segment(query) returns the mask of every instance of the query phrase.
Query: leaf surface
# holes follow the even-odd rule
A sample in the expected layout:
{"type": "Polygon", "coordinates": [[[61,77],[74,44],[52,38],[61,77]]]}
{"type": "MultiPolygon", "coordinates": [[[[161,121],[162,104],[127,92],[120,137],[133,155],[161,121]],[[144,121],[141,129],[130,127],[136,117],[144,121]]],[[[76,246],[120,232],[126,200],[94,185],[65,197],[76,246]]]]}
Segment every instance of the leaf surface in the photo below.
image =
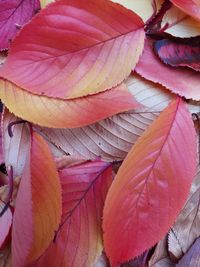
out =
{"type": "Polygon", "coordinates": [[[2,121],[3,149],[3,153],[6,167],[11,166],[13,167],[13,175],[15,179],[18,175],[19,176],[21,177],[24,167],[25,166],[27,157],[30,152],[30,131],[28,125],[25,123],[17,124],[13,125],[11,129],[12,131],[13,136],[11,137],[10,138],[8,129],[10,124],[21,120],[12,114],[5,108],[2,117],[2,121]]]}
{"type": "Polygon", "coordinates": [[[15,210],[13,219],[12,240],[12,259],[13,267],[18,267],[25,266],[29,263],[37,259],[45,250],[53,239],[56,230],[60,222],[61,214],[61,190],[60,183],[55,164],[51,155],[47,143],[37,134],[32,132],[31,149],[31,154],[27,158],[27,160],[21,180],[16,200],[15,210]]]}
{"type": "Polygon", "coordinates": [[[188,70],[182,69],[177,69],[164,65],[160,60],[154,53],[152,46],[152,41],[146,38],[144,51],[136,68],[136,72],[144,78],[151,81],[158,83],[171,90],[171,91],[187,98],[190,98],[196,100],[200,100],[200,92],[199,88],[200,78],[199,73],[189,69],[188,70]]]}
{"type": "Polygon", "coordinates": [[[130,73],[136,64],[143,49],[144,37],[143,23],[139,16],[122,6],[107,0],[91,0],[87,2],[82,0],[60,0],[49,5],[44,9],[25,26],[13,43],[8,57],[6,62],[1,70],[1,76],[9,80],[28,91],[36,94],[65,99],[74,98],[96,93],[116,86],[122,82],[130,73]]]}
{"type": "Polygon", "coordinates": [[[200,38],[198,37],[194,37],[192,38],[183,38],[185,39],[179,38],[174,38],[172,39],[168,38],[159,40],[154,43],[154,46],[156,53],[159,57],[164,63],[173,67],[187,67],[191,68],[196,71],[200,71],[200,47],[199,49],[200,43],[200,38]]]}
{"type": "Polygon", "coordinates": [[[193,182],[188,199],[176,221],[172,228],[169,234],[168,240],[170,253],[178,260],[185,254],[194,242],[200,235],[200,168],[198,168],[198,172],[194,181],[193,182]]]}
{"type": "Polygon", "coordinates": [[[76,99],[68,100],[55,99],[44,96],[40,96],[32,94],[18,87],[14,84],[4,80],[0,79],[0,97],[2,101],[7,107],[8,109],[16,115],[26,120],[42,126],[57,128],[70,128],[81,127],[95,122],[102,119],[120,112],[132,109],[140,106],[135,100],[133,96],[128,92],[124,83],[117,87],[98,94],[76,99]]]}
{"type": "Polygon", "coordinates": [[[14,38],[21,27],[31,19],[40,8],[40,1],[38,0],[7,0],[5,1],[1,1],[0,6],[0,12],[1,16],[0,21],[0,50],[7,49],[10,45],[10,43],[14,38]]]}
{"type": "Polygon", "coordinates": [[[51,244],[42,257],[33,266],[41,267],[45,266],[58,267],[64,266],[77,267],[90,267],[95,263],[101,254],[102,250],[102,233],[101,228],[102,214],[104,202],[108,189],[112,181],[112,169],[109,163],[107,163],[100,161],[94,161],[64,169],[60,173],[62,187],[63,209],[62,221],[55,239],[51,244]]]}
{"type": "Polygon", "coordinates": [[[183,11],[193,17],[198,20],[200,20],[200,4],[199,0],[171,0],[171,2],[183,11]]]}
{"type": "MultiPolygon", "coordinates": [[[[9,207],[8,208],[5,212],[0,218],[0,249],[2,249],[2,245],[3,246],[6,239],[9,234],[11,228],[12,222],[12,213],[9,207]]],[[[5,204],[0,200],[0,212],[3,209],[5,204]]]]}
{"type": "Polygon", "coordinates": [[[198,238],[195,243],[194,243],[190,249],[183,257],[176,266],[177,267],[196,267],[200,266],[200,258],[199,254],[200,246],[200,238],[198,238]]]}
{"type": "Polygon", "coordinates": [[[196,138],[193,123],[184,103],[178,98],[169,105],[146,131],[130,151],[121,166],[109,190],[105,204],[103,220],[104,238],[105,250],[113,266],[131,259],[138,255],[158,242],[169,229],[173,223],[183,205],[186,200],[190,185],[195,174],[196,162],[196,138]]]}

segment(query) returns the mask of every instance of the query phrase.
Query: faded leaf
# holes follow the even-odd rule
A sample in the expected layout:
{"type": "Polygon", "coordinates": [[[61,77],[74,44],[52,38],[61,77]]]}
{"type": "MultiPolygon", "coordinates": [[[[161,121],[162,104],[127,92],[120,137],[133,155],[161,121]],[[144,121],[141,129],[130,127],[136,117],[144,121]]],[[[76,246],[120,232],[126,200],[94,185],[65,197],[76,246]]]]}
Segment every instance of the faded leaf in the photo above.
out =
{"type": "Polygon", "coordinates": [[[2,117],[2,126],[3,150],[5,161],[6,167],[11,166],[13,167],[13,174],[14,178],[21,176],[26,162],[27,157],[30,152],[30,131],[29,126],[25,123],[16,124],[11,127],[11,128],[13,135],[14,136],[10,137],[8,131],[8,127],[11,123],[16,122],[21,120],[12,114],[5,108],[2,117]]]}
{"type": "Polygon", "coordinates": [[[169,244],[169,250],[172,255],[177,259],[179,259],[187,252],[190,247],[194,242],[200,235],[200,205],[199,207],[200,201],[200,168],[199,166],[198,171],[198,172],[194,181],[193,182],[190,192],[190,196],[188,197],[187,201],[169,234],[168,240],[169,244]]]}
{"type": "Polygon", "coordinates": [[[48,146],[42,138],[37,134],[33,132],[32,134],[31,147],[31,155],[27,157],[27,160],[21,180],[17,196],[13,220],[12,237],[12,261],[13,267],[18,267],[25,266],[29,263],[37,259],[45,250],[53,239],[56,231],[60,222],[61,214],[61,190],[60,183],[55,164],[49,150],[48,146]]]}
{"type": "Polygon", "coordinates": [[[135,66],[143,49],[144,39],[144,25],[141,19],[136,14],[120,5],[115,4],[107,0],[91,0],[87,2],[80,0],[60,0],[49,5],[33,18],[31,22],[24,27],[13,43],[8,57],[1,71],[1,76],[11,81],[26,90],[36,94],[65,99],[75,98],[104,91],[120,84],[130,73],[135,66]]]}
{"type": "Polygon", "coordinates": [[[144,51],[136,68],[136,72],[144,78],[153,82],[158,83],[169,89],[173,92],[182,96],[196,100],[200,100],[200,92],[199,88],[200,78],[199,73],[189,69],[178,69],[164,65],[157,57],[154,53],[152,45],[152,41],[146,38],[144,51]]]}
{"type": "Polygon", "coordinates": [[[98,94],[70,100],[64,100],[35,95],[28,92],[7,81],[0,79],[0,97],[9,110],[17,116],[26,120],[42,126],[57,128],[70,128],[81,127],[95,122],[102,119],[120,112],[132,109],[140,106],[133,97],[127,90],[125,85],[123,84],[117,87],[98,94]]]}
{"type": "Polygon", "coordinates": [[[103,221],[105,251],[114,267],[119,263],[127,261],[139,255],[159,241],[172,225],[186,200],[191,183],[195,174],[196,162],[196,138],[193,123],[190,115],[181,99],[177,99],[169,105],[138,140],[123,162],[109,191],[105,203],[103,221]]]}
{"type": "Polygon", "coordinates": [[[190,249],[183,257],[176,266],[177,267],[199,267],[200,265],[200,256],[199,252],[200,248],[200,238],[198,238],[195,243],[194,243],[190,249]]]}
{"type": "Polygon", "coordinates": [[[148,267],[175,267],[175,265],[170,259],[168,254],[167,241],[167,237],[166,237],[160,241],[157,245],[153,255],[152,256],[149,262],[149,263],[148,267]]]}
{"type": "MultiPolygon", "coordinates": [[[[0,249],[2,249],[2,248],[5,243],[6,239],[8,236],[11,228],[12,222],[12,213],[9,207],[8,208],[5,212],[0,218],[0,249]]],[[[0,200],[0,213],[4,206],[4,203],[0,200]]]]}
{"type": "Polygon", "coordinates": [[[0,4],[0,11],[1,15],[0,22],[0,50],[6,49],[10,46],[10,42],[14,39],[15,35],[18,33],[20,28],[31,19],[40,8],[40,1],[38,0],[2,0],[0,4]]]}
{"type": "Polygon", "coordinates": [[[200,4],[199,0],[170,0],[171,2],[183,11],[193,17],[198,20],[200,20],[200,4]]]}
{"type": "Polygon", "coordinates": [[[44,254],[33,266],[42,267],[46,266],[57,267],[65,266],[78,267],[78,266],[91,267],[97,260],[101,254],[102,250],[102,233],[101,228],[102,212],[105,198],[109,187],[112,181],[112,169],[109,163],[99,161],[95,161],[64,169],[60,171],[60,174],[62,186],[63,210],[62,221],[56,235],[56,237],[44,254]]]}

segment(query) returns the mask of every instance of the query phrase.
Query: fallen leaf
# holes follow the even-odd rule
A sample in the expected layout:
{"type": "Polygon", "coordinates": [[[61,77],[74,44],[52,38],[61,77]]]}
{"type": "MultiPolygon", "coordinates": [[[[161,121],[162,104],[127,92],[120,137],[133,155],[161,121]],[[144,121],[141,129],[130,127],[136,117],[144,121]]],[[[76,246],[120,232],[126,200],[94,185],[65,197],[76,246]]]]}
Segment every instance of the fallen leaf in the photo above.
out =
{"type": "Polygon", "coordinates": [[[103,221],[105,251],[114,267],[118,264],[129,260],[137,256],[157,243],[169,229],[175,220],[186,200],[191,183],[195,174],[196,162],[196,139],[195,132],[191,116],[188,112],[185,105],[179,97],[169,105],[138,140],[125,159],[120,168],[109,190],[105,203],[103,221]]]}
{"type": "Polygon", "coordinates": [[[32,94],[24,90],[10,82],[0,79],[0,97],[2,101],[12,113],[26,120],[42,126],[57,128],[70,128],[81,127],[95,122],[117,113],[136,108],[140,106],[135,100],[133,96],[128,92],[125,85],[123,84],[117,87],[98,94],[71,100],[64,100],[51,98],[44,96],[40,96],[32,94]]]}
{"type": "Polygon", "coordinates": [[[174,38],[170,37],[168,38],[164,38],[155,42],[154,45],[154,50],[163,63],[164,63],[173,67],[188,67],[196,71],[200,71],[200,60],[199,56],[200,50],[199,45],[200,47],[200,38],[198,37],[184,38],[174,38]]]}
{"type": "Polygon", "coordinates": [[[16,117],[12,114],[5,108],[3,113],[2,116],[2,128],[1,133],[2,131],[3,147],[3,153],[5,161],[6,167],[11,166],[13,167],[13,174],[14,178],[21,176],[25,165],[27,157],[30,152],[30,131],[29,127],[26,123],[14,124],[19,121],[22,120],[16,117]],[[9,134],[8,128],[13,122],[13,126],[11,127],[11,131],[13,135],[12,138],[9,134]]]}
{"type": "Polygon", "coordinates": [[[193,17],[198,20],[200,20],[200,4],[199,0],[170,0],[171,2],[183,11],[193,17]]]}
{"type": "Polygon", "coordinates": [[[190,194],[181,212],[171,230],[169,234],[168,240],[169,244],[169,250],[175,259],[180,259],[188,250],[194,242],[200,235],[200,179],[200,166],[195,179],[193,182],[190,192],[190,194]]]}
{"type": "MultiPolygon", "coordinates": [[[[9,207],[8,208],[0,218],[0,249],[2,249],[2,247],[3,247],[8,236],[9,235],[12,223],[12,213],[9,207]]],[[[0,200],[0,213],[1,211],[4,207],[5,204],[0,200]]]]}
{"type": "Polygon", "coordinates": [[[0,50],[2,50],[7,49],[10,45],[10,43],[14,38],[19,31],[20,28],[31,19],[40,8],[40,4],[39,0],[7,0],[5,1],[1,1],[0,8],[1,17],[0,26],[0,50]]]}
{"type": "Polygon", "coordinates": [[[200,265],[200,257],[199,253],[200,245],[200,238],[198,238],[195,243],[194,243],[190,249],[183,257],[176,266],[177,267],[199,267],[200,265]]]}
{"type": "Polygon", "coordinates": [[[173,92],[180,95],[190,99],[196,100],[200,100],[200,92],[199,88],[200,78],[199,73],[189,69],[177,69],[164,65],[157,57],[154,52],[152,47],[153,43],[151,39],[146,39],[143,53],[135,69],[138,74],[144,78],[153,82],[158,83],[169,89],[173,92]]]}
{"type": "Polygon", "coordinates": [[[108,189],[112,181],[112,169],[109,163],[107,163],[100,161],[95,161],[64,169],[60,171],[61,182],[62,186],[63,210],[62,221],[54,240],[41,258],[34,264],[32,266],[42,267],[47,266],[56,267],[67,266],[76,267],[80,266],[89,267],[93,265],[98,259],[102,252],[102,233],[101,229],[102,213],[104,202],[108,189]]]}
{"type": "Polygon", "coordinates": [[[31,154],[27,156],[27,161],[22,176],[17,196],[13,220],[12,237],[12,263],[14,267],[19,267],[27,265],[38,258],[45,250],[53,239],[60,222],[61,214],[61,187],[55,164],[49,150],[48,146],[42,138],[37,134],[33,132],[31,140],[31,154]]]}
{"type": "Polygon", "coordinates": [[[79,0],[60,0],[49,5],[36,16],[22,29],[12,45],[6,61],[1,71],[1,76],[11,81],[26,90],[32,93],[65,99],[80,97],[104,91],[120,84],[130,73],[136,64],[143,49],[144,39],[144,34],[143,23],[139,16],[122,6],[107,0],[91,0],[87,2],[79,0]]]}
{"type": "Polygon", "coordinates": [[[167,235],[165,238],[160,241],[159,242],[157,245],[153,255],[152,256],[149,262],[149,263],[148,267],[175,267],[175,264],[171,261],[168,253],[167,240],[167,235]]]}

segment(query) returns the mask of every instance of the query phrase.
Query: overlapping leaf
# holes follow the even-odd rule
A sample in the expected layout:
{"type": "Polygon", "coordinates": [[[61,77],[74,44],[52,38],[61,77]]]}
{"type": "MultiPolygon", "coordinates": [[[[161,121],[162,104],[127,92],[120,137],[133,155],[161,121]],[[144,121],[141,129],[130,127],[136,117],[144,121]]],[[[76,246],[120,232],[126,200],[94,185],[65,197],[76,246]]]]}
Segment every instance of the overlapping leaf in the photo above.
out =
{"type": "Polygon", "coordinates": [[[110,90],[98,94],[71,100],[67,100],[55,99],[44,96],[35,95],[28,92],[7,81],[0,79],[0,97],[9,110],[19,117],[42,126],[61,128],[73,128],[87,125],[117,113],[135,108],[139,106],[132,95],[128,92],[124,84],[110,90]]]}
{"type": "Polygon", "coordinates": [[[199,253],[200,245],[200,238],[198,238],[194,244],[192,246],[189,251],[185,255],[179,262],[176,266],[177,267],[196,267],[200,266],[200,257],[199,253]]]}
{"type": "Polygon", "coordinates": [[[121,166],[107,196],[104,211],[104,219],[103,223],[105,248],[106,252],[114,266],[120,263],[131,259],[151,247],[163,237],[173,223],[181,208],[186,200],[190,185],[195,174],[196,162],[196,141],[193,123],[184,103],[179,98],[170,104],[162,113],[156,121],[152,124],[138,141],[128,155],[121,166]]]}
{"type": "Polygon", "coordinates": [[[200,51],[200,38],[198,37],[195,37],[191,38],[183,38],[185,39],[179,38],[174,39],[167,38],[159,40],[154,43],[154,47],[156,52],[159,57],[164,63],[169,65],[173,67],[188,67],[194,69],[195,71],[199,71],[200,69],[200,55],[199,57],[200,51]]]}
{"type": "Polygon", "coordinates": [[[169,89],[173,92],[187,98],[191,98],[195,100],[200,100],[200,92],[199,88],[200,78],[199,73],[189,69],[188,70],[182,69],[176,69],[163,64],[159,59],[154,53],[152,45],[153,42],[149,39],[146,39],[145,43],[145,47],[142,55],[138,64],[137,63],[136,72],[146,79],[162,85],[169,89]]]}
{"type": "Polygon", "coordinates": [[[63,210],[62,221],[57,233],[55,239],[43,255],[33,266],[41,267],[45,266],[58,267],[65,266],[78,267],[90,267],[94,264],[101,254],[102,250],[102,237],[101,224],[104,201],[109,187],[112,181],[112,169],[109,163],[99,161],[95,161],[64,169],[60,173],[62,186],[63,210]]]}
{"type": "Polygon", "coordinates": [[[12,261],[13,267],[19,267],[24,266],[36,259],[42,254],[54,237],[56,231],[60,222],[61,214],[61,190],[60,183],[55,164],[49,150],[48,146],[42,138],[37,134],[33,132],[31,143],[31,154],[27,158],[27,162],[25,166],[20,185],[17,196],[13,220],[12,237],[12,261]]]}
{"type": "Polygon", "coordinates": [[[118,85],[127,77],[136,64],[143,49],[144,37],[143,23],[139,16],[122,6],[107,0],[91,0],[87,2],[80,0],[61,0],[49,5],[44,9],[25,26],[13,43],[8,57],[6,62],[1,70],[1,76],[9,80],[28,91],[33,93],[66,99],[78,97],[103,91],[118,85]]]}
{"type": "Polygon", "coordinates": [[[200,205],[199,207],[200,201],[200,171],[199,169],[196,177],[192,185],[190,195],[184,207],[171,230],[169,236],[168,241],[169,239],[169,250],[170,252],[177,260],[181,258],[187,251],[194,242],[200,235],[200,205]]]}
{"type": "Polygon", "coordinates": [[[1,15],[0,20],[0,50],[5,49],[7,49],[10,45],[10,43],[13,39],[21,27],[30,20],[35,13],[37,13],[40,8],[40,1],[38,0],[7,0],[5,1],[1,1],[0,6],[0,11],[1,15]]]}
{"type": "MultiPolygon", "coordinates": [[[[10,231],[12,223],[12,213],[9,207],[4,214],[0,218],[0,248],[2,248],[2,246],[3,246],[6,239],[10,231]]],[[[0,213],[1,211],[4,207],[5,204],[0,200],[0,213]]]]}
{"type": "Polygon", "coordinates": [[[171,2],[186,13],[190,15],[198,20],[200,20],[200,4],[199,0],[170,0],[171,2]]]}
{"type": "Polygon", "coordinates": [[[21,177],[24,167],[25,166],[27,157],[30,152],[30,131],[28,126],[26,123],[16,124],[11,127],[8,126],[12,124],[13,124],[21,120],[12,114],[5,108],[4,112],[2,116],[2,126],[1,130],[3,137],[3,153],[5,161],[6,166],[12,166],[13,168],[13,173],[14,177],[20,176],[21,177]],[[13,135],[12,138],[9,134],[10,130],[13,135]]]}

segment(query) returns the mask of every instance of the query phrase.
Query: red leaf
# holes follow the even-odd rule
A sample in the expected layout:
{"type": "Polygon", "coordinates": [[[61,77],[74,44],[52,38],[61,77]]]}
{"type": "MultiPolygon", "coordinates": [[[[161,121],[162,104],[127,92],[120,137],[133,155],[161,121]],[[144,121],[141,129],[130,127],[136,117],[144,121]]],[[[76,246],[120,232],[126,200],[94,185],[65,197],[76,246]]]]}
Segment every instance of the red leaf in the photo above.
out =
{"type": "Polygon", "coordinates": [[[13,167],[13,174],[14,178],[18,176],[22,177],[21,176],[25,165],[27,157],[30,152],[30,131],[28,125],[25,123],[17,124],[12,126],[11,131],[12,129],[13,137],[9,136],[8,129],[9,125],[18,121],[20,121],[20,119],[16,117],[12,114],[5,108],[2,117],[2,128],[1,133],[2,131],[3,145],[3,152],[5,160],[6,167],[11,166],[13,167]]]}
{"type": "Polygon", "coordinates": [[[200,265],[200,253],[199,255],[200,247],[200,238],[198,238],[195,243],[194,243],[190,249],[183,257],[176,266],[177,267],[199,267],[200,265]]]}
{"type": "MultiPolygon", "coordinates": [[[[10,209],[11,208],[8,208],[3,215],[3,216],[0,217],[0,250],[4,244],[6,239],[9,234],[12,223],[12,213],[10,209]]],[[[4,206],[4,204],[0,199],[0,212],[3,208],[4,206]]]]}
{"type": "Polygon", "coordinates": [[[31,143],[31,153],[30,157],[28,156],[24,171],[21,180],[16,200],[15,212],[14,213],[12,235],[12,261],[14,267],[21,267],[37,259],[44,251],[52,240],[60,222],[61,214],[61,189],[58,175],[56,169],[56,167],[47,145],[43,139],[37,134],[33,132],[31,143]]]}
{"type": "Polygon", "coordinates": [[[186,13],[199,20],[200,20],[200,4],[199,0],[170,0],[171,2],[179,8],[186,13]]]}
{"type": "Polygon", "coordinates": [[[62,222],[56,236],[55,242],[53,242],[41,258],[37,262],[34,266],[41,267],[47,266],[56,267],[66,266],[75,267],[91,267],[101,254],[102,249],[101,222],[103,206],[107,191],[112,181],[112,169],[109,163],[98,161],[95,162],[90,162],[64,169],[60,173],[62,186],[63,208],[62,222]]]}
{"type": "Polygon", "coordinates": [[[158,59],[153,50],[152,46],[152,42],[150,39],[146,39],[145,43],[145,47],[142,55],[138,64],[137,63],[136,72],[146,79],[160,84],[171,90],[171,91],[187,98],[191,98],[195,100],[200,100],[200,92],[199,87],[200,81],[200,77],[199,73],[192,70],[178,69],[173,68],[165,65],[158,59]]]}
{"type": "Polygon", "coordinates": [[[196,162],[196,140],[194,127],[190,115],[181,99],[177,99],[170,104],[153,123],[136,143],[122,164],[112,185],[108,193],[105,204],[103,225],[104,233],[105,249],[108,256],[114,266],[137,256],[147,249],[151,247],[163,237],[175,220],[187,197],[192,180],[195,174],[196,162]]]}
{"type": "Polygon", "coordinates": [[[92,123],[117,113],[135,108],[140,106],[134,98],[128,91],[125,85],[122,84],[115,88],[98,94],[71,100],[67,100],[55,99],[44,96],[40,96],[32,94],[18,87],[14,84],[4,80],[0,79],[0,98],[11,112],[24,119],[39,125],[44,126],[58,128],[70,128],[81,127],[92,123]]]}
{"type": "Polygon", "coordinates": [[[28,24],[23,29],[13,43],[12,47],[6,62],[2,69],[2,76],[28,91],[33,93],[66,99],[78,97],[103,91],[116,86],[124,80],[129,74],[136,64],[143,49],[144,37],[143,22],[137,15],[124,7],[107,0],[92,0],[88,1],[76,0],[61,0],[49,5],[44,9],[28,24]]]}
{"type": "Polygon", "coordinates": [[[0,50],[6,49],[10,46],[10,42],[15,36],[21,27],[30,20],[35,13],[40,9],[40,1],[38,0],[8,0],[4,1],[1,1],[0,6],[0,12],[1,16],[0,23],[0,50]]]}
{"type": "Polygon", "coordinates": [[[163,39],[155,42],[154,44],[155,50],[160,59],[166,64],[175,67],[181,66],[185,66],[193,69],[197,71],[200,71],[200,56],[199,58],[200,50],[200,38],[198,37],[193,37],[191,38],[186,38],[182,39],[182,38],[163,39]]]}

